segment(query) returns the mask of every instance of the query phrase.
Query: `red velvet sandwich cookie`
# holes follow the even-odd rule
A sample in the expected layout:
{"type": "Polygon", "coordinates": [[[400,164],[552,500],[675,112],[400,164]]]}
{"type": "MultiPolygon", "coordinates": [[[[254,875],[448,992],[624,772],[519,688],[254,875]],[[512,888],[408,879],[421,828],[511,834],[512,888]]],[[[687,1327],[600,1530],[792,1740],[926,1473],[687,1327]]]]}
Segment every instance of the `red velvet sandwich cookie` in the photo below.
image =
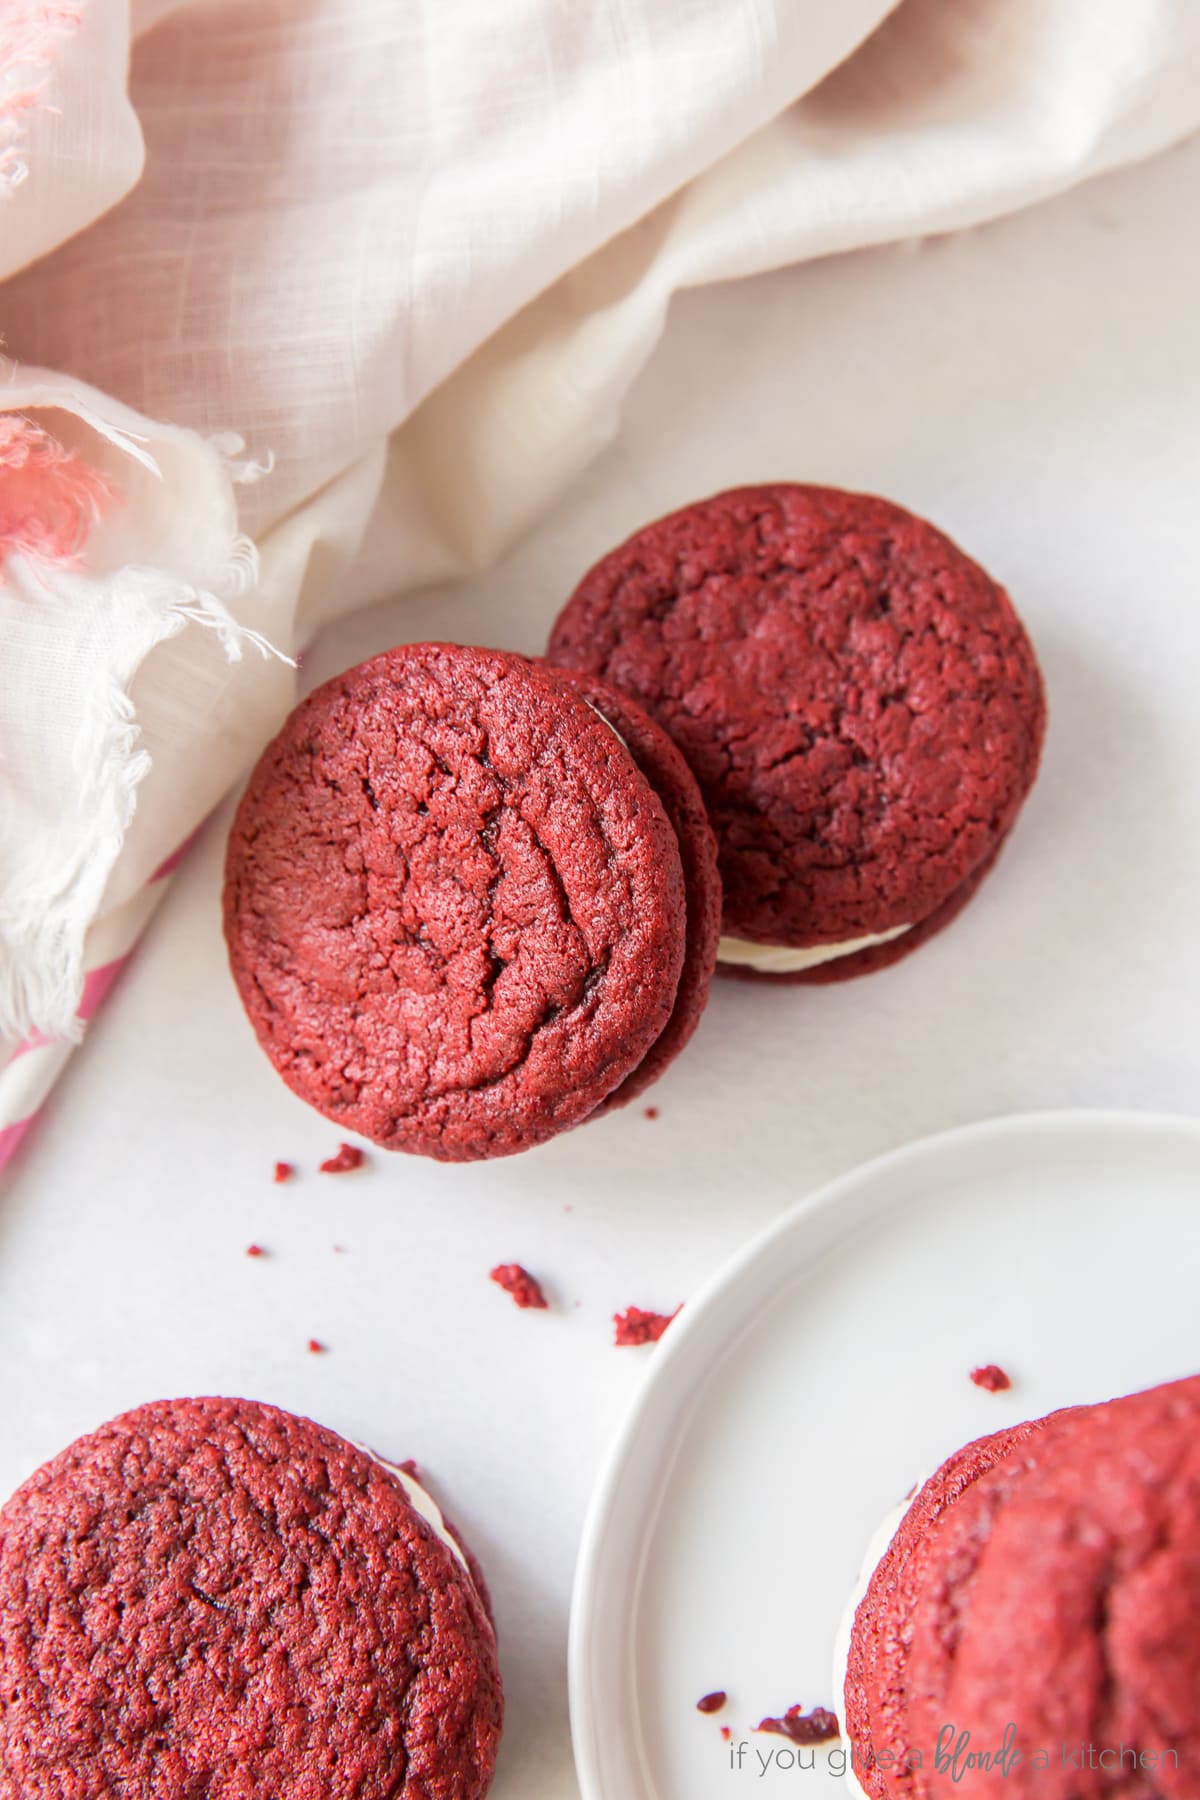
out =
{"type": "Polygon", "coordinates": [[[688,901],[679,836],[658,793],[613,725],[550,670],[513,655],[446,645],[415,645],[389,651],[324,685],[299,706],[263,754],[235,817],[226,864],[225,929],[235,981],[260,1042],[288,1085],[327,1116],[389,1148],[463,1161],[516,1152],[577,1124],[639,1072],[668,1030],[678,1049],[677,1004],[684,964],[690,969],[688,1011],[698,1011],[703,983],[687,953],[688,901]]]}
{"type": "Polygon", "coordinates": [[[1033,650],[1005,591],[941,532],[888,501],[831,489],[783,484],[728,491],[648,525],[587,573],[555,624],[548,653],[557,663],[589,671],[629,694],[667,730],[696,774],[718,841],[725,904],[720,962],[724,970],[803,982],[840,979],[899,960],[950,920],[973,891],[1008,833],[1036,774],[1044,729],[1043,689],[1033,650]]]}
{"type": "Polygon", "coordinates": [[[706,1004],[716,963],[721,921],[721,887],[715,839],[696,781],[678,749],[651,717],[625,695],[593,677],[555,669],[553,674],[603,716],[617,732],[663,805],[678,840],[686,900],[686,951],[672,1015],[641,1065],[603,1102],[598,1112],[622,1105],[644,1092],[683,1049],[695,1031],[706,1004]]]}
{"type": "Polygon", "coordinates": [[[853,1617],[845,1660],[844,1716],[857,1785],[875,1800],[921,1800],[963,1792],[993,1800],[1100,1800],[1104,1796],[1200,1795],[1200,1376],[1097,1406],[1072,1408],[983,1439],[952,1457],[922,1488],[872,1563],[853,1617]]]}
{"type": "Polygon", "coordinates": [[[116,1794],[193,1800],[481,1800],[491,1781],[504,1710],[493,1627],[465,1552],[431,1500],[411,1478],[308,1420],[242,1400],[198,1399],[144,1405],[82,1438],[37,1472],[0,1511],[0,1800],[107,1800],[116,1794]]]}

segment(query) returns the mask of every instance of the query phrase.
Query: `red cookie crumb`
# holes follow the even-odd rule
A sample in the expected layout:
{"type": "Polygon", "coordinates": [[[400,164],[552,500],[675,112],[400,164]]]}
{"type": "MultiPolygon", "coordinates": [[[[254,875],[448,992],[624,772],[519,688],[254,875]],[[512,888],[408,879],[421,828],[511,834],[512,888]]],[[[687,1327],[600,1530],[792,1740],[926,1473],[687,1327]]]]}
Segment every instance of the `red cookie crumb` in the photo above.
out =
{"type": "Polygon", "coordinates": [[[696,1710],[704,1714],[712,1714],[722,1709],[726,1702],[727,1696],[726,1692],[722,1690],[717,1690],[703,1696],[697,1703],[696,1710]]]}
{"type": "Polygon", "coordinates": [[[420,1466],[416,1460],[410,1458],[397,1465],[401,1471],[414,1481],[420,1482],[422,1478],[420,1466]]]}
{"type": "Polygon", "coordinates": [[[726,1741],[730,1740],[732,1736],[731,1727],[724,1725],[720,1727],[721,1737],[726,1741]]]}
{"type": "Polygon", "coordinates": [[[997,1392],[1007,1390],[1012,1386],[1011,1378],[1002,1368],[994,1364],[990,1364],[973,1369],[970,1374],[971,1381],[977,1386],[989,1392],[997,1392]]]}
{"type": "Polygon", "coordinates": [[[252,1243],[247,1248],[245,1253],[248,1257],[255,1258],[261,1258],[267,1254],[266,1249],[261,1245],[257,1243],[252,1243]]]}
{"type": "Polygon", "coordinates": [[[295,1172],[294,1165],[283,1160],[275,1162],[273,1177],[274,1183],[281,1183],[291,1179],[295,1172]]]}
{"type": "Polygon", "coordinates": [[[811,1745],[829,1741],[840,1737],[840,1727],[837,1717],[826,1709],[819,1707],[806,1715],[798,1704],[787,1709],[782,1718],[764,1718],[755,1729],[760,1732],[781,1735],[800,1745],[811,1745]]]}
{"type": "Polygon", "coordinates": [[[505,1290],[520,1309],[547,1309],[548,1303],[539,1282],[519,1264],[511,1263],[497,1266],[490,1271],[490,1279],[505,1290]]]}
{"type": "Polygon", "coordinates": [[[653,1121],[658,1119],[660,1115],[659,1108],[655,1106],[650,1106],[644,1109],[644,1115],[647,1120],[653,1121]]]}
{"type": "Polygon", "coordinates": [[[309,1352],[313,1354],[321,1354],[326,1352],[327,1346],[321,1341],[313,1338],[308,1341],[307,1347],[309,1352]]]}
{"type": "Polygon", "coordinates": [[[338,1173],[352,1171],[361,1166],[366,1160],[365,1153],[362,1149],[343,1142],[335,1155],[321,1162],[319,1166],[322,1173],[338,1173]]]}
{"type": "Polygon", "coordinates": [[[625,1312],[614,1315],[615,1334],[614,1342],[617,1347],[638,1346],[658,1341],[682,1308],[678,1307],[670,1314],[647,1311],[631,1305],[625,1312]]]}

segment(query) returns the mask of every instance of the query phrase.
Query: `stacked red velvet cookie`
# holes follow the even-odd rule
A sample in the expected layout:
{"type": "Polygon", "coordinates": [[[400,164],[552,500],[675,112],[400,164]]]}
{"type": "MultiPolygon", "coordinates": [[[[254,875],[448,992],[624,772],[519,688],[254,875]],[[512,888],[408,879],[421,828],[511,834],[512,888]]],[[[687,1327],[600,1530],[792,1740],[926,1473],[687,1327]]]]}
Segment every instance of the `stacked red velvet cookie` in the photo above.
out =
{"type": "Polygon", "coordinates": [[[936,529],[882,499],[781,484],[720,494],[641,530],[587,574],[554,627],[550,663],[451,645],[402,646],[326,683],[296,710],[256,767],[229,838],[224,919],[234,977],[261,1044],[289,1086],[332,1119],[386,1147],[462,1161],[522,1150],[640,1093],[683,1048],[700,1018],[717,958],[731,974],[812,983],[863,973],[904,957],[958,913],[992,866],[1036,774],[1045,721],[1041,680],[1030,644],[1003,589],[936,529]]]}
{"type": "Polygon", "coordinates": [[[784,484],[727,491],[649,525],[601,560],[583,579],[554,626],[549,653],[554,661],[589,672],[627,693],[670,734],[695,774],[718,840],[725,903],[720,962],[729,972],[805,982],[834,980],[873,970],[904,957],[956,915],[991,867],[1036,774],[1044,728],[1044,700],[1036,658],[1009,598],[982,568],[935,528],[886,500],[829,489],[784,484]]]}
{"type": "Polygon", "coordinates": [[[481,1800],[491,1783],[504,1706],[488,1598],[478,1567],[415,1479],[309,1421],[245,1400],[199,1399],[145,1405],[81,1439],[36,1473],[0,1511],[0,1800],[107,1800],[116,1795],[193,1800],[481,1800]]]}
{"type": "Polygon", "coordinates": [[[232,827],[227,861],[225,924],[233,974],[265,1052],[291,1087],[329,1117],[385,1146],[458,1161],[521,1151],[640,1091],[680,1050],[700,1018],[715,959],[720,904],[714,842],[693,778],[669,738],[628,699],[515,655],[446,645],[413,645],[390,651],[324,685],[300,705],[259,761],[232,827]]]}
{"type": "Polygon", "coordinates": [[[844,1688],[844,1719],[858,1782],[872,1800],[916,1800],[959,1793],[1017,1800],[1083,1800],[1200,1792],[1200,1376],[1095,1406],[1072,1408],[982,1439],[952,1456],[916,1494],[867,1580],[850,1629],[844,1688]]]}

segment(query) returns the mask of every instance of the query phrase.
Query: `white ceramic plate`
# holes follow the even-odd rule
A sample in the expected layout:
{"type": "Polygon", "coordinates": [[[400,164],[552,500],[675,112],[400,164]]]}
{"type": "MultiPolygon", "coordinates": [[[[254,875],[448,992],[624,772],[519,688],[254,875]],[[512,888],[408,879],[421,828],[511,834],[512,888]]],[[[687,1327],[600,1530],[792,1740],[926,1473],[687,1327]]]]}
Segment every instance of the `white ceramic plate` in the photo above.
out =
{"type": "Polygon", "coordinates": [[[1005,1423],[1070,1402],[1095,1400],[1200,1369],[1195,1271],[1200,1262],[1200,1122],[1127,1113],[1081,1112],[1018,1116],[927,1139],[858,1168],[803,1202],[725,1267],[669,1330],[597,1486],[581,1548],[572,1614],[570,1661],[572,1725],[583,1800],[732,1800],[738,1794],[830,1792],[830,1771],[791,1767],[785,1741],[750,1729],[793,1704],[839,1706],[831,1690],[831,1644],[869,1536],[889,1509],[954,1447],[1005,1423]],[[992,1395],[969,1383],[971,1367],[997,1361],[1015,1380],[1011,1392],[992,1395]],[[720,1715],[699,1715],[695,1701],[716,1688],[730,1696],[720,1715]]]}

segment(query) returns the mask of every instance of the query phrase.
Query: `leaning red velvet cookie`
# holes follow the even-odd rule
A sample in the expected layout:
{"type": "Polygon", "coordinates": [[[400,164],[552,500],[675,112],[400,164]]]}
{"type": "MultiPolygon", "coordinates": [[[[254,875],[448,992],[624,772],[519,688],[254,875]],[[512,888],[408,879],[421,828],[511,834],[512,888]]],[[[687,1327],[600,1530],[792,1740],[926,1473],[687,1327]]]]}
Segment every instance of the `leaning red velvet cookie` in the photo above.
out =
{"type": "Polygon", "coordinates": [[[706,1004],[716,963],[721,917],[721,887],[715,838],[696,782],[677,747],[643,709],[612,687],[588,675],[554,670],[555,676],[603,716],[618,734],[664,806],[679,843],[686,899],[687,941],[683,967],[670,1020],[640,1066],[603,1102],[599,1112],[625,1104],[643,1093],[683,1049],[695,1031],[706,1004]]]}
{"type": "Polygon", "coordinates": [[[556,622],[549,647],[553,661],[594,673],[629,694],[668,730],[697,777],[718,841],[725,902],[720,963],[776,978],[841,979],[906,955],[958,910],[1010,829],[1036,774],[1044,728],[1043,690],[1034,652],[1006,593],[937,529],[885,500],[823,488],[781,484],[720,493],[642,529],[588,572],[556,622]]]}
{"type": "Polygon", "coordinates": [[[410,1477],[308,1420],[242,1399],[194,1399],[145,1405],[77,1441],[27,1481],[0,1512],[0,1800],[105,1800],[117,1794],[256,1800],[480,1800],[490,1785],[502,1723],[503,1703],[493,1626],[463,1550],[427,1494],[410,1477]]]}
{"type": "Polygon", "coordinates": [[[428,643],[387,652],[322,686],[297,708],[259,761],[231,828],[226,868],[225,925],[231,965],[246,1010],[268,1056],[290,1086],[327,1116],[388,1148],[465,1161],[522,1150],[582,1121],[639,1068],[672,1020],[685,955],[687,910],[679,841],[661,801],[612,727],[552,673],[516,655],[428,643]]]}
{"type": "Polygon", "coordinates": [[[967,1446],[925,1483],[871,1569],[853,1617],[846,1658],[844,1714],[857,1784],[875,1800],[918,1800],[955,1794],[1082,1800],[1114,1795],[1200,1795],[1200,1376],[1097,1406],[1072,1408],[967,1446]]]}

